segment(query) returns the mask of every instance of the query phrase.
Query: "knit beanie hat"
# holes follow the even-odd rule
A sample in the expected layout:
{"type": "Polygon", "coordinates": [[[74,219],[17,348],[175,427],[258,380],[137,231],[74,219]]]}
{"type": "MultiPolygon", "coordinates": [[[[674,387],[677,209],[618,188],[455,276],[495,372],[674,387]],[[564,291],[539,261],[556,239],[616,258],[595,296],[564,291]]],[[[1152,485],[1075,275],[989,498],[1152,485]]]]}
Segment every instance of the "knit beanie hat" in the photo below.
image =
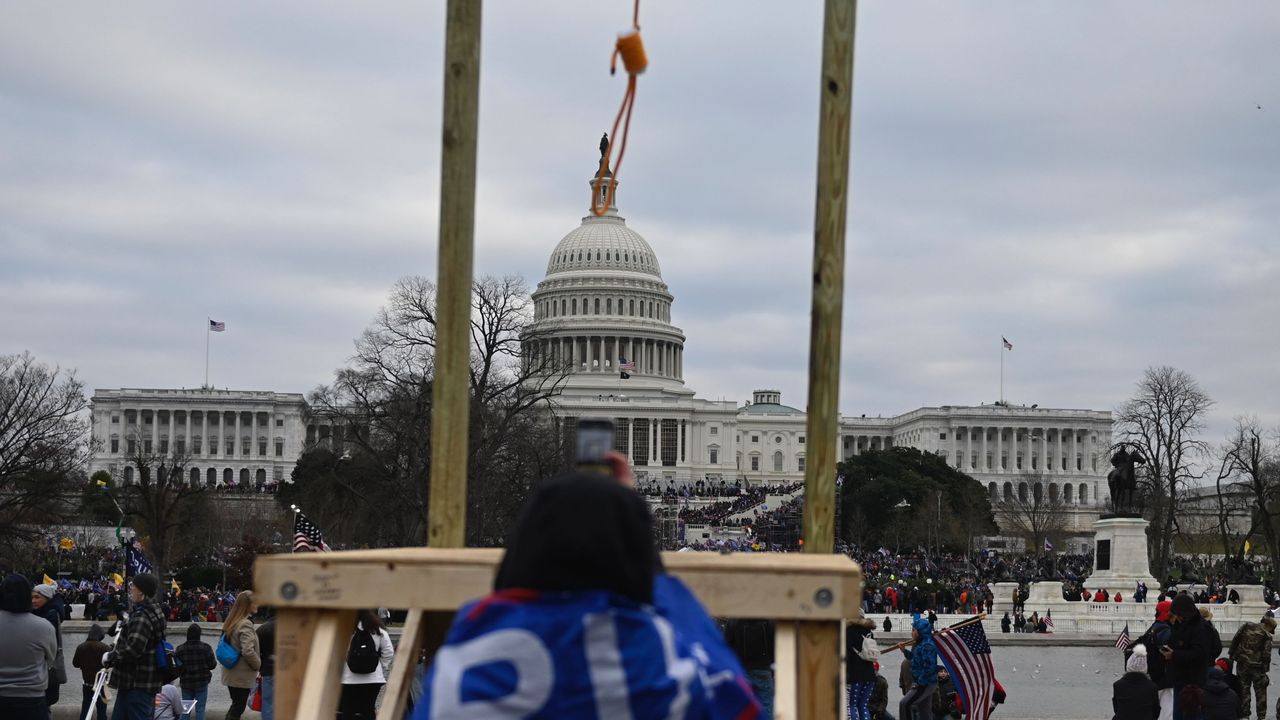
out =
{"type": "Polygon", "coordinates": [[[1140,644],[1134,646],[1133,652],[1126,663],[1126,672],[1137,672],[1146,673],[1148,669],[1147,650],[1144,645],[1140,644]]]}
{"type": "Polygon", "coordinates": [[[41,595],[47,599],[52,599],[55,593],[55,589],[53,585],[47,584],[42,584],[38,585],[35,585],[32,592],[41,595]]]}
{"type": "Polygon", "coordinates": [[[32,609],[31,596],[31,583],[25,576],[18,574],[9,574],[0,584],[0,610],[15,613],[27,613],[32,609]]]}
{"type": "Polygon", "coordinates": [[[132,584],[140,590],[145,597],[153,597],[157,592],[159,585],[158,579],[154,575],[147,573],[140,573],[132,578],[132,584]]]}
{"type": "Polygon", "coordinates": [[[1156,604],[1156,620],[1166,622],[1169,620],[1169,616],[1172,604],[1172,601],[1164,600],[1156,604]]]}

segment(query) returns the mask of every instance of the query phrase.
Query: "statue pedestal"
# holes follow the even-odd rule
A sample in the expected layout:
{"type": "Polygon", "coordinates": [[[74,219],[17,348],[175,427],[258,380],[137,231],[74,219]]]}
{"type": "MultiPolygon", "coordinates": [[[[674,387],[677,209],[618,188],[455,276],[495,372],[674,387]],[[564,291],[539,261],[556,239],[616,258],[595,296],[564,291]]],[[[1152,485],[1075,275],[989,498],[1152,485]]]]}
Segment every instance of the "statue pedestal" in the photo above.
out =
{"type": "Polygon", "coordinates": [[[1160,584],[1150,575],[1146,529],[1149,523],[1140,517],[1106,517],[1095,521],[1095,565],[1093,573],[1084,583],[1085,588],[1093,592],[1103,587],[1112,595],[1119,591],[1127,601],[1131,598],[1138,583],[1144,581],[1150,593],[1159,594],[1160,584]]]}

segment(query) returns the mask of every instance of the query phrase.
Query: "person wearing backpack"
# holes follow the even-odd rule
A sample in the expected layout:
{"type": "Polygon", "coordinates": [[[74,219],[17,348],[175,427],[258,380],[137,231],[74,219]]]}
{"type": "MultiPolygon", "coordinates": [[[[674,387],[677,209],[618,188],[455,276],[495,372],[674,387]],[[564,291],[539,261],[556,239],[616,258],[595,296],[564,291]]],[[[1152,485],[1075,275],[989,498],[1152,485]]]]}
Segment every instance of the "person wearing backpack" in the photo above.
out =
{"type": "Polygon", "coordinates": [[[251,693],[256,685],[256,678],[261,662],[258,640],[250,617],[257,609],[252,592],[243,590],[237,595],[234,603],[223,624],[218,658],[222,668],[222,681],[227,687],[232,702],[224,720],[239,720],[245,709],[251,693]],[[228,654],[221,647],[224,641],[235,653],[235,662],[228,664],[228,654]]]}
{"type": "Polygon", "coordinates": [[[871,720],[869,702],[875,686],[876,673],[875,664],[879,656],[879,650],[873,635],[875,624],[871,619],[862,618],[847,622],[845,634],[846,673],[849,720],[871,720]]]}
{"type": "Polygon", "coordinates": [[[193,622],[188,627],[186,633],[187,641],[176,648],[175,655],[181,663],[180,687],[183,700],[197,700],[192,720],[204,720],[208,696],[208,688],[212,678],[212,671],[217,665],[213,651],[202,639],[202,630],[199,624],[193,622]]]}
{"type": "Polygon", "coordinates": [[[357,625],[351,639],[346,660],[342,669],[342,691],[339,703],[338,718],[342,720],[373,720],[376,714],[375,703],[389,673],[394,654],[394,647],[389,634],[383,628],[375,611],[366,609],[359,612],[357,625]]]}

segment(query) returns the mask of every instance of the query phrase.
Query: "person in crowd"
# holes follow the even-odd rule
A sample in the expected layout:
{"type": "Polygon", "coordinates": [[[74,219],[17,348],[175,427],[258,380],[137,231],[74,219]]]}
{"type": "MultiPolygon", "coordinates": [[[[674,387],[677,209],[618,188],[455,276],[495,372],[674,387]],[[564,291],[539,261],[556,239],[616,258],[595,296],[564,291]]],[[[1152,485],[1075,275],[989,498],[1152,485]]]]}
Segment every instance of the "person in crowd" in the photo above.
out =
{"type": "Polygon", "coordinates": [[[1005,634],[1009,634],[1012,624],[1009,612],[1006,611],[1001,621],[1001,632],[1005,634]]]}
{"type": "Polygon", "coordinates": [[[1179,708],[1178,710],[1179,720],[1205,720],[1204,711],[1204,702],[1205,694],[1203,689],[1197,685],[1185,685],[1178,693],[1179,708]]]}
{"type": "Polygon", "coordinates": [[[886,634],[892,632],[893,624],[889,616],[887,614],[883,623],[883,629],[886,634]]]}
{"type": "Polygon", "coordinates": [[[1213,620],[1214,616],[1211,609],[1207,607],[1199,607],[1198,611],[1210,632],[1210,654],[1209,659],[1211,664],[1215,660],[1222,654],[1223,646],[1219,632],[1213,624],[1213,620]]]}
{"type": "Polygon", "coordinates": [[[259,673],[261,680],[261,712],[262,720],[274,720],[274,674],[276,614],[274,608],[267,608],[267,620],[257,628],[256,633],[258,637],[261,662],[259,673]]]}
{"type": "Polygon", "coordinates": [[[772,668],[774,659],[775,625],[774,621],[763,619],[735,619],[728,620],[724,634],[726,640],[745,670],[752,689],[762,706],[762,712],[765,717],[771,717],[774,691],[772,668]]]}
{"type": "MultiPolygon", "coordinates": [[[[868,707],[872,720],[895,720],[887,711],[888,705],[888,681],[879,671],[881,665],[877,662],[873,664],[876,673],[873,690],[868,703],[868,707]]],[[[771,714],[763,714],[761,718],[770,718],[771,714]]]]}
{"type": "Polygon", "coordinates": [[[1265,617],[1259,622],[1247,622],[1242,625],[1232,639],[1227,656],[1234,665],[1240,686],[1237,691],[1240,703],[1238,718],[1247,718],[1250,714],[1248,705],[1250,687],[1255,697],[1258,720],[1263,720],[1266,716],[1268,704],[1267,694],[1271,661],[1270,657],[1276,623],[1275,618],[1265,617]]]}
{"type": "Polygon", "coordinates": [[[904,695],[899,705],[899,720],[927,720],[931,719],[932,696],[937,690],[937,650],[933,639],[932,625],[917,613],[912,617],[912,647],[904,648],[903,652],[910,662],[910,670],[914,685],[904,695]]]}
{"type": "Polygon", "coordinates": [[[32,586],[25,576],[11,573],[0,584],[0,663],[0,718],[7,720],[47,720],[50,712],[46,697],[49,684],[49,670],[57,655],[57,635],[50,623],[32,614],[32,586]]]}
{"type": "Polygon", "coordinates": [[[1126,663],[1126,673],[1113,684],[1113,720],[1155,720],[1161,716],[1161,706],[1155,683],[1148,676],[1148,654],[1144,644],[1136,644],[1126,663]]]}
{"type": "MultiPolygon", "coordinates": [[[[1172,601],[1170,612],[1172,627],[1169,642],[1159,649],[1167,664],[1166,671],[1172,675],[1172,685],[1180,705],[1185,698],[1181,692],[1186,686],[1202,687],[1207,679],[1207,671],[1215,656],[1212,652],[1213,636],[1212,629],[1198,611],[1190,595],[1180,594],[1172,601]]],[[[1179,714],[1185,720],[1187,708],[1175,706],[1175,719],[1179,714]]]]}
{"type": "Polygon", "coordinates": [[[104,666],[113,669],[112,685],[117,689],[111,720],[147,720],[151,717],[155,695],[165,683],[157,663],[155,649],[165,636],[165,621],[163,613],[152,599],[158,591],[159,581],[153,574],[141,573],[132,578],[129,588],[129,598],[132,604],[132,611],[114,647],[103,660],[104,666]]]}
{"type": "Polygon", "coordinates": [[[222,682],[228,689],[231,701],[225,720],[239,720],[245,709],[251,693],[256,685],[256,676],[261,664],[261,656],[258,641],[251,618],[257,609],[251,591],[242,591],[236,596],[235,601],[222,626],[222,634],[239,655],[236,663],[230,667],[222,666],[222,682]]]}
{"type": "Polygon", "coordinates": [[[1208,672],[1202,700],[1204,720],[1237,720],[1240,703],[1239,696],[1231,689],[1226,681],[1224,671],[1215,664],[1208,672]]]}
{"type": "Polygon", "coordinates": [[[188,627],[186,633],[186,641],[175,649],[175,657],[182,663],[179,684],[182,700],[196,700],[196,705],[190,720],[205,720],[208,697],[208,689],[212,679],[212,671],[217,665],[213,651],[202,639],[202,630],[199,624],[192,622],[188,627]]]}
{"type": "Polygon", "coordinates": [[[156,695],[154,701],[154,707],[152,716],[153,720],[178,720],[183,717],[183,696],[176,679],[173,683],[165,684],[156,695]]]}
{"type": "Polygon", "coordinates": [[[33,614],[46,620],[54,627],[57,645],[56,657],[49,669],[49,684],[46,691],[46,702],[50,708],[58,702],[61,685],[66,683],[67,675],[61,629],[64,618],[64,600],[57,595],[56,588],[50,584],[41,584],[33,587],[31,599],[33,614]]]}
{"type": "Polygon", "coordinates": [[[1174,703],[1173,682],[1172,673],[1167,671],[1167,662],[1159,650],[1170,642],[1172,630],[1170,619],[1171,600],[1164,600],[1156,604],[1155,619],[1150,627],[1136,640],[1135,644],[1145,644],[1148,651],[1147,655],[1148,673],[1152,681],[1156,684],[1161,706],[1160,720],[1172,720],[1174,703]]]}
{"type": "Polygon", "coordinates": [[[1222,671],[1225,683],[1232,691],[1239,700],[1239,708],[1235,711],[1239,713],[1241,708],[1243,708],[1243,715],[1237,714],[1235,717],[1248,717],[1248,698],[1244,696],[1240,680],[1238,676],[1232,672],[1230,660],[1224,658],[1220,658],[1215,661],[1215,666],[1222,671]]]}
{"type": "Polygon", "coordinates": [[[347,661],[342,666],[342,692],[339,704],[338,720],[374,720],[376,700],[389,675],[394,653],[394,649],[390,636],[384,628],[375,610],[360,610],[347,661]],[[371,651],[377,654],[377,661],[369,672],[357,672],[352,669],[352,657],[362,641],[372,644],[371,651]]]}
{"type": "Polygon", "coordinates": [[[936,671],[937,685],[937,691],[933,693],[932,706],[933,711],[932,718],[936,720],[960,720],[962,704],[955,684],[948,671],[942,667],[938,667],[936,671]]]}
{"type": "Polygon", "coordinates": [[[72,660],[72,666],[82,672],[82,704],[79,720],[88,720],[95,715],[97,720],[107,720],[107,702],[100,697],[94,715],[90,715],[97,673],[102,667],[102,658],[110,649],[104,641],[105,633],[102,627],[96,622],[91,624],[87,633],[87,639],[76,648],[72,660]]]}
{"type": "Polygon", "coordinates": [[[846,688],[849,716],[850,720],[871,720],[869,703],[875,684],[875,663],[878,656],[873,637],[874,622],[866,617],[847,622],[845,635],[846,677],[846,688]]]}

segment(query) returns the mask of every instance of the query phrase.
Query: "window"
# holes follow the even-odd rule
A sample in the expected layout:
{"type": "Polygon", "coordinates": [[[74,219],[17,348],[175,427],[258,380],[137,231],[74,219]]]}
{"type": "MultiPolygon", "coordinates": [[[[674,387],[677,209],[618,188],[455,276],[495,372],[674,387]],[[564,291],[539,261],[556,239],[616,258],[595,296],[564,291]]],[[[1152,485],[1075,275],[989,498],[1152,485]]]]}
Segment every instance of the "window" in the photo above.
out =
{"type": "Polygon", "coordinates": [[[241,447],[241,454],[245,456],[251,455],[251,447],[249,439],[246,438],[242,440],[241,447]]]}
{"type": "Polygon", "coordinates": [[[119,424],[120,420],[119,416],[117,415],[112,415],[111,418],[111,423],[114,424],[119,424]]]}
{"type": "Polygon", "coordinates": [[[798,439],[799,444],[806,444],[806,437],[802,435],[798,439]]]}
{"type": "Polygon", "coordinates": [[[613,315],[613,303],[612,298],[606,299],[606,314],[613,315]]]}
{"type": "Polygon", "coordinates": [[[110,453],[115,454],[119,452],[119,438],[112,438],[110,441],[110,453]]]}
{"type": "Polygon", "coordinates": [[[143,449],[145,454],[151,454],[153,450],[152,444],[152,440],[146,439],[143,444],[143,449]]]}
{"type": "Polygon", "coordinates": [[[775,437],[775,444],[781,444],[783,441],[782,435],[781,437],[780,435],[775,437]]]}
{"type": "Polygon", "coordinates": [[[714,448],[709,449],[709,464],[718,464],[718,449],[714,448]]]}
{"type": "Polygon", "coordinates": [[[202,448],[202,439],[199,435],[193,438],[193,449],[192,451],[194,455],[200,455],[202,448]]]}
{"type": "Polygon", "coordinates": [[[1022,469],[1023,465],[1023,460],[1020,454],[1016,458],[1016,469],[1022,469]]]}
{"type": "Polygon", "coordinates": [[[136,453],[136,440],[130,438],[127,442],[127,453],[132,455],[136,453]]]}
{"type": "Polygon", "coordinates": [[[711,426],[709,429],[709,434],[713,436],[717,436],[718,434],[718,426],[711,426]]]}
{"type": "Polygon", "coordinates": [[[161,455],[168,454],[169,450],[169,441],[167,437],[161,439],[159,445],[161,455]]]}
{"type": "Polygon", "coordinates": [[[179,455],[185,455],[185,440],[180,438],[176,442],[176,453],[179,455]]]}
{"type": "Polygon", "coordinates": [[[948,435],[944,432],[943,432],[939,434],[939,440],[946,440],[948,435]]]}
{"type": "Polygon", "coordinates": [[[751,437],[751,442],[754,443],[759,443],[759,436],[753,434],[751,437]]]}
{"type": "Polygon", "coordinates": [[[578,312],[578,307],[577,300],[576,298],[572,300],[572,312],[575,316],[578,312]]]}
{"type": "Polygon", "coordinates": [[[265,438],[260,438],[258,444],[258,456],[266,456],[267,452],[267,442],[265,438]]]}
{"type": "Polygon", "coordinates": [[[784,457],[783,452],[779,451],[774,453],[773,460],[773,468],[775,472],[782,472],[784,467],[784,457]]]}
{"type": "Polygon", "coordinates": [[[629,315],[634,316],[635,314],[635,303],[634,299],[629,301],[629,315]]]}
{"type": "Polygon", "coordinates": [[[759,471],[759,459],[760,459],[758,455],[752,455],[750,459],[751,471],[759,471]]]}
{"type": "Polygon", "coordinates": [[[600,313],[600,302],[599,298],[595,298],[594,303],[594,314],[599,315],[600,313]]]}
{"type": "Polygon", "coordinates": [[[283,457],[284,441],[279,439],[275,441],[275,457],[283,457]]]}
{"type": "Polygon", "coordinates": [[[803,456],[799,456],[797,459],[797,470],[803,473],[806,469],[806,458],[803,456]]]}
{"type": "Polygon", "coordinates": [[[225,455],[229,456],[233,456],[235,452],[235,444],[233,439],[227,439],[225,442],[225,455]]]}
{"type": "Polygon", "coordinates": [[[281,418],[277,418],[275,422],[275,426],[278,427],[283,427],[285,421],[281,418]]]}

